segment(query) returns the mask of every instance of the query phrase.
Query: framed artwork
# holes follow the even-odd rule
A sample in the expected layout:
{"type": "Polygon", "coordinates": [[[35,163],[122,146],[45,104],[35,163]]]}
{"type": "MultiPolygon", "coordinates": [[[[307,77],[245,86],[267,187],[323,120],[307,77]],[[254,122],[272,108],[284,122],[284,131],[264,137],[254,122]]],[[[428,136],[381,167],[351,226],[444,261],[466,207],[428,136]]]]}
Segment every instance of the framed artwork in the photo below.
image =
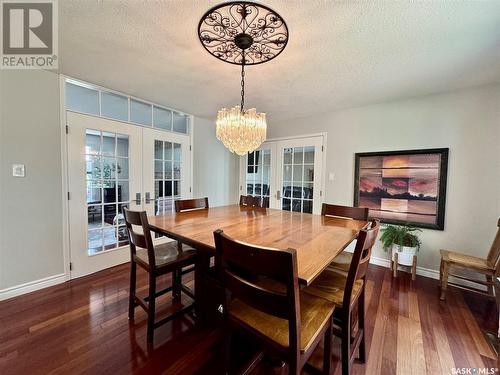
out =
{"type": "Polygon", "coordinates": [[[417,227],[444,230],[444,224],[448,156],[449,148],[436,149],[410,150],[400,151],[359,153],[355,154],[355,175],[354,206],[369,208],[370,217],[380,219],[383,223],[400,224],[409,224],[417,227]]]}

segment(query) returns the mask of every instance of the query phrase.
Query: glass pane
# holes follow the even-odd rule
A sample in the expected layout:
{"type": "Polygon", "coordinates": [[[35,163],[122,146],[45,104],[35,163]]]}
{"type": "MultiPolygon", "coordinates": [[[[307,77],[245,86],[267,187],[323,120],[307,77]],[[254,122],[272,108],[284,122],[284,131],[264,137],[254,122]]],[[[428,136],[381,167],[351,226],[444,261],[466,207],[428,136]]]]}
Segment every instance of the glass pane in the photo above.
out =
{"type": "Polygon", "coordinates": [[[173,149],[172,143],[168,142],[165,142],[164,145],[165,145],[165,149],[164,160],[173,160],[172,157],[172,147],[173,149]]]}
{"type": "Polygon", "coordinates": [[[174,179],[180,179],[181,177],[180,166],[180,162],[174,162],[173,167],[173,171],[174,179]]]}
{"type": "Polygon", "coordinates": [[[289,199],[283,198],[282,201],[282,209],[285,210],[290,211],[291,207],[291,200],[289,199]]]}
{"type": "Polygon", "coordinates": [[[174,146],[174,160],[180,161],[181,159],[181,144],[175,143],[174,146]]]}
{"type": "Polygon", "coordinates": [[[294,148],[294,164],[303,164],[303,148],[301,147],[298,147],[294,148]]]}
{"type": "Polygon", "coordinates": [[[116,169],[117,173],[117,178],[120,179],[128,179],[129,177],[129,172],[128,159],[122,158],[118,158],[116,159],[117,165],[116,169]]]}
{"type": "Polygon", "coordinates": [[[116,179],[116,160],[115,158],[111,158],[107,157],[109,158],[103,158],[102,169],[102,178],[105,179],[116,179]]]}
{"type": "Polygon", "coordinates": [[[98,156],[86,155],[86,175],[87,179],[92,179],[96,180],[101,178],[101,158],[98,156]]]}
{"type": "Polygon", "coordinates": [[[179,196],[180,194],[180,181],[173,181],[174,192],[174,196],[179,196]]]}
{"type": "Polygon", "coordinates": [[[163,158],[163,142],[159,140],[155,140],[155,159],[162,160],[163,158]]]}
{"type": "Polygon", "coordinates": [[[258,183],[260,184],[255,184],[254,191],[254,195],[259,196],[262,194],[262,184],[258,183]]]}
{"type": "Polygon", "coordinates": [[[188,117],[185,115],[174,112],[173,113],[173,131],[182,133],[186,134],[188,126],[187,125],[188,117]]]}
{"type": "Polygon", "coordinates": [[[302,212],[301,202],[303,202],[300,200],[292,200],[292,211],[297,212],[302,212]]]}
{"type": "Polygon", "coordinates": [[[108,92],[101,92],[101,114],[102,116],[125,121],[128,121],[128,99],[127,97],[108,92]]]}
{"type": "Polygon", "coordinates": [[[117,214],[117,208],[116,204],[109,204],[103,206],[104,208],[104,226],[112,226],[117,214]]]}
{"type": "Polygon", "coordinates": [[[292,167],[289,165],[284,165],[283,168],[283,180],[286,181],[292,181],[292,167]]]}
{"type": "Polygon", "coordinates": [[[128,149],[129,145],[128,136],[126,135],[121,134],[117,134],[117,156],[124,157],[128,157],[128,149]]]}
{"type": "Polygon", "coordinates": [[[165,181],[165,186],[164,184],[165,190],[165,197],[172,197],[172,181],[165,181]]]}
{"type": "Polygon", "coordinates": [[[271,151],[269,150],[264,150],[262,151],[263,155],[263,164],[266,165],[270,165],[271,163],[271,151]]]}
{"type": "Polygon", "coordinates": [[[160,181],[156,181],[154,182],[155,188],[155,199],[161,197],[163,197],[163,182],[161,179],[160,181]]]}
{"type": "Polygon", "coordinates": [[[118,235],[118,239],[119,241],[118,246],[123,246],[128,245],[129,241],[128,240],[128,232],[126,226],[120,226],[117,231],[118,235]]]}
{"type": "Polygon", "coordinates": [[[304,183],[303,192],[305,200],[306,199],[313,199],[313,194],[314,192],[313,185],[314,187],[313,183],[304,183]]]}
{"type": "Polygon", "coordinates": [[[314,146],[304,147],[304,163],[308,163],[313,164],[314,162],[314,146]]]}
{"type": "MultiPolygon", "coordinates": [[[[120,181],[117,183],[118,193],[118,201],[121,202],[125,202],[129,201],[129,182],[127,181],[120,181]]],[[[120,211],[119,211],[120,213],[122,212],[120,211]]]]}
{"type": "Polygon", "coordinates": [[[302,187],[300,183],[294,183],[293,188],[293,193],[292,191],[293,198],[302,198],[303,196],[302,187]]]}
{"type": "Polygon", "coordinates": [[[162,179],[163,177],[163,162],[161,161],[155,161],[154,163],[155,167],[154,171],[155,179],[162,179]]]}
{"type": "Polygon", "coordinates": [[[99,95],[98,91],[81,86],[66,82],[66,107],[70,110],[72,110],[92,114],[99,115],[99,95]]]}
{"type": "Polygon", "coordinates": [[[294,165],[293,168],[293,181],[301,182],[302,181],[303,173],[303,166],[301,165],[294,165]]]}
{"type": "Polygon", "coordinates": [[[88,254],[90,255],[95,254],[101,251],[102,251],[103,240],[102,235],[102,229],[97,229],[99,230],[88,230],[87,240],[88,244],[87,243],[88,254]]]}
{"type": "Polygon", "coordinates": [[[98,131],[87,129],[86,132],[86,140],[85,153],[88,154],[93,154],[95,155],[100,153],[101,141],[101,136],[100,138],[101,133],[98,131]]]}
{"type": "Polygon", "coordinates": [[[265,196],[269,196],[270,194],[269,190],[270,188],[269,184],[265,183],[261,186],[263,186],[263,190],[262,195],[265,196]]]}
{"type": "Polygon", "coordinates": [[[87,203],[90,204],[98,204],[102,202],[102,195],[101,189],[102,185],[100,181],[87,181],[87,203]]]}
{"type": "Polygon", "coordinates": [[[283,197],[291,197],[291,188],[290,183],[286,183],[285,181],[283,188],[283,197]]]}
{"type": "Polygon", "coordinates": [[[104,245],[104,249],[107,250],[117,247],[117,238],[116,227],[109,227],[103,229],[104,245]]]}
{"type": "Polygon", "coordinates": [[[292,150],[291,148],[287,148],[283,150],[284,164],[292,164],[292,150]]]}
{"type": "Polygon", "coordinates": [[[270,166],[264,166],[262,170],[262,180],[263,182],[268,184],[270,180],[270,166]]]}
{"type": "Polygon", "coordinates": [[[172,199],[164,199],[163,204],[165,214],[166,213],[175,211],[174,210],[174,204],[172,199]]]}
{"type": "Polygon", "coordinates": [[[103,199],[104,203],[110,203],[115,202],[117,201],[116,192],[116,183],[113,181],[105,181],[103,184],[103,199]]]}
{"type": "Polygon", "coordinates": [[[125,223],[124,217],[123,214],[123,207],[127,208],[130,206],[127,204],[118,204],[118,213],[117,218],[118,216],[117,224],[120,225],[124,225],[125,223]]]}
{"type": "Polygon", "coordinates": [[[314,165],[305,165],[304,168],[304,173],[303,180],[306,181],[314,181],[314,165]]]}
{"type": "Polygon", "coordinates": [[[247,194],[249,195],[253,195],[253,184],[248,184],[247,182],[247,194]]]}
{"type": "Polygon", "coordinates": [[[303,203],[303,212],[306,213],[312,213],[313,203],[313,201],[311,200],[304,200],[303,203]]]}
{"type": "Polygon", "coordinates": [[[91,229],[101,228],[102,226],[102,206],[100,205],[97,205],[93,206],[88,206],[88,228],[91,229]]]}
{"type": "MultiPolygon", "coordinates": [[[[255,156],[255,152],[252,152],[248,154],[247,159],[247,165],[250,166],[254,165],[255,156]]],[[[248,171],[250,172],[248,173],[253,173],[253,169],[252,168],[252,172],[248,171]]]]}
{"type": "Polygon", "coordinates": [[[131,99],[130,102],[130,121],[139,124],[151,126],[152,124],[152,114],[151,105],[131,99]]]}
{"type": "Polygon", "coordinates": [[[172,112],[169,110],[161,108],[154,106],[153,109],[153,115],[154,127],[163,129],[168,130],[172,130],[172,112]]]}
{"type": "Polygon", "coordinates": [[[164,178],[168,180],[173,178],[172,167],[172,163],[171,161],[168,161],[164,162],[164,171],[165,173],[164,178]]]}

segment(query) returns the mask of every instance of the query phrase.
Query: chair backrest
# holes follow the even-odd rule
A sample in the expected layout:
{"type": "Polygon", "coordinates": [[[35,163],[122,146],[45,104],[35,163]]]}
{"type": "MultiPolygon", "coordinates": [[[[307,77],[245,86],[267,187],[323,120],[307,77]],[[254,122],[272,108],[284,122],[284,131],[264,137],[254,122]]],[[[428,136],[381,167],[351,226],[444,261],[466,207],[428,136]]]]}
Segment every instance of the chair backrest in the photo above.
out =
{"type": "Polygon", "coordinates": [[[496,235],[488,254],[487,260],[497,268],[497,275],[500,271],[500,219],[499,217],[497,224],[498,227],[496,235]]]}
{"type": "Polygon", "coordinates": [[[265,208],[265,200],[261,197],[256,197],[249,195],[241,195],[239,204],[242,206],[250,206],[254,207],[265,208]]]}
{"type": "Polygon", "coordinates": [[[136,252],[136,247],[147,249],[148,253],[148,264],[152,269],[156,267],[154,252],[154,247],[148,222],[146,211],[131,211],[124,207],[123,209],[123,213],[128,233],[130,247],[132,260],[136,252]],[[134,229],[134,225],[142,228],[142,233],[138,232],[134,229]]]}
{"type": "Polygon", "coordinates": [[[365,229],[360,231],[357,240],[350,267],[348,272],[344,294],[343,301],[343,308],[349,308],[355,282],[360,279],[365,279],[366,274],[373,246],[377,238],[380,227],[380,222],[377,220],[372,220],[370,229],[365,229]]]}
{"type": "Polygon", "coordinates": [[[349,218],[357,220],[368,220],[369,210],[368,208],[359,207],[355,207],[336,205],[329,204],[323,203],[322,208],[322,216],[332,216],[345,218],[349,218]]]}
{"type": "Polygon", "coordinates": [[[226,235],[219,229],[214,232],[216,252],[216,265],[220,273],[220,277],[226,290],[225,313],[231,315],[230,306],[231,297],[236,298],[255,309],[280,318],[288,320],[289,330],[289,349],[293,352],[298,352],[300,345],[300,309],[296,251],[294,249],[280,250],[255,246],[235,240],[226,235]],[[259,280],[266,280],[266,282],[259,283],[259,280]]]}
{"type": "Polygon", "coordinates": [[[209,208],[208,196],[204,198],[191,199],[177,200],[175,202],[175,210],[176,212],[180,212],[188,210],[207,209],[209,208]]]}

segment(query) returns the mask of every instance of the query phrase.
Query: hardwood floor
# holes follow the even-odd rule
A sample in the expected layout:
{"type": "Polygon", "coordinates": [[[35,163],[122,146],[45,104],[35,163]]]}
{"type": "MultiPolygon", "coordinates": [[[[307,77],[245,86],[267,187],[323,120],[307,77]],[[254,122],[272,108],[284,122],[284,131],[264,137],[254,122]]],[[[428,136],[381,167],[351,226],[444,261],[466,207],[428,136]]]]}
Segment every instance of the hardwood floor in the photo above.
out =
{"type": "MultiPolygon", "coordinates": [[[[220,374],[222,366],[222,348],[220,331],[213,329],[196,327],[190,317],[183,317],[156,330],[154,347],[148,348],[146,341],[146,315],[138,307],[135,322],[127,321],[128,287],[128,264],[6,301],[0,302],[0,374],[118,374],[141,373],[176,374],[220,374]]],[[[451,289],[446,302],[440,302],[437,281],[419,277],[412,283],[408,275],[401,272],[396,280],[392,278],[390,270],[371,265],[368,272],[366,324],[368,359],[366,365],[354,364],[352,374],[452,374],[452,368],[497,368],[497,357],[483,335],[481,329],[495,330],[498,316],[495,303],[451,289]]],[[[235,350],[234,366],[238,367],[245,364],[254,349],[248,341],[242,338],[235,343],[240,350],[235,350]]],[[[272,360],[265,360],[252,371],[252,375],[279,373],[279,367],[273,367],[272,360]]],[[[337,340],[334,344],[335,357],[334,362],[335,374],[340,374],[339,353],[340,344],[337,340]]],[[[138,276],[138,293],[146,293],[147,280],[141,272],[138,276]]],[[[169,296],[163,296],[161,305],[164,312],[172,308],[169,296]]]]}

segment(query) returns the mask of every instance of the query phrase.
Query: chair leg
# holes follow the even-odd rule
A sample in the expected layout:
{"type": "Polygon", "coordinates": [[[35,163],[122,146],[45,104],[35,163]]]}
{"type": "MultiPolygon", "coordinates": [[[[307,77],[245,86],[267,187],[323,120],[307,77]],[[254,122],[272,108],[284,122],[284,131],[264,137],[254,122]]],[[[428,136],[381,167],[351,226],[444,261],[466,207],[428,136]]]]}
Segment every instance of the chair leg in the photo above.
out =
{"type": "Polygon", "coordinates": [[[135,262],[131,260],[130,277],[129,302],[129,307],[128,318],[131,320],[135,319],[134,318],[136,302],[135,303],[136,293],[136,270],[137,266],[135,262]]]}
{"type": "Polygon", "coordinates": [[[351,314],[347,306],[347,311],[344,315],[342,331],[341,336],[341,349],[342,375],[350,375],[350,355],[351,327],[351,314]]]}
{"type": "Polygon", "coordinates": [[[172,272],[172,283],[173,291],[172,289],[173,299],[178,301],[181,297],[181,290],[180,286],[181,284],[182,274],[181,276],[182,269],[177,269],[172,272]]]}
{"type": "Polygon", "coordinates": [[[494,296],[494,289],[493,284],[494,286],[493,280],[493,276],[489,275],[486,275],[486,279],[488,283],[490,283],[487,287],[489,295],[494,296]]]}
{"type": "Polygon", "coordinates": [[[444,261],[442,266],[441,285],[441,289],[440,300],[445,300],[446,296],[446,291],[448,283],[449,265],[449,263],[445,262],[444,261]]]}
{"type": "Polygon", "coordinates": [[[149,281],[149,295],[148,308],[147,315],[148,313],[147,330],[147,343],[153,343],[154,337],[155,312],[155,305],[156,283],[156,278],[150,272],[149,281]]]}
{"type": "Polygon", "coordinates": [[[330,321],[330,323],[324,334],[324,341],[323,364],[323,374],[326,375],[330,375],[331,369],[332,344],[332,321],[330,321]]]}
{"type": "Polygon", "coordinates": [[[224,371],[226,375],[229,375],[231,370],[231,351],[232,333],[230,328],[226,326],[224,330],[225,331],[224,336],[224,371]]]}
{"type": "Polygon", "coordinates": [[[363,289],[359,298],[358,303],[358,330],[361,335],[361,340],[359,346],[359,359],[361,363],[366,363],[366,355],[365,332],[365,288],[363,285],[363,289]]]}

